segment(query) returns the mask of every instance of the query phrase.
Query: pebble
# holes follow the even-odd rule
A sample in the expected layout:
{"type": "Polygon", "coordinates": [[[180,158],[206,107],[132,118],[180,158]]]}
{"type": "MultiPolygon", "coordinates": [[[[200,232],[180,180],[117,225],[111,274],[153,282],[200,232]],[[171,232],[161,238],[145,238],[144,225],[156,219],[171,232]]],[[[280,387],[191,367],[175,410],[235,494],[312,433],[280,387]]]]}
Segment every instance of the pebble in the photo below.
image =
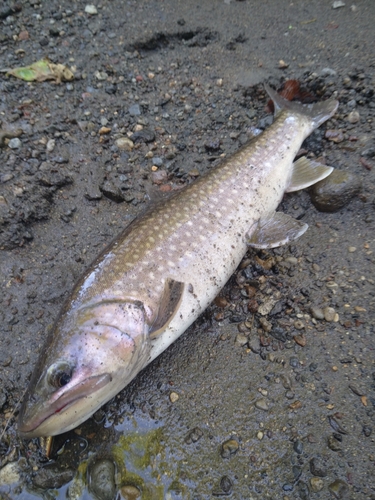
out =
{"type": "Polygon", "coordinates": [[[128,110],[129,114],[134,117],[135,116],[140,116],[141,114],[141,108],[139,104],[133,104],[128,110]]]}
{"type": "Polygon", "coordinates": [[[335,0],[332,5],[332,8],[335,9],[343,7],[345,7],[345,2],[341,0],[335,0]]]}
{"type": "Polygon", "coordinates": [[[323,310],[324,315],[324,319],[328,322],[332,322],[335,320],[336,310],[331,307],[325,307],[323,310]]]}
{"type": "Polygon", "coordinates": [[[88,487],[90,492],[95,498],[99,498],[102,500],[113,500],[116,492],[115,476],[116,472],[115,463],[109,459],[100,459],[95,461],[88,467],[89,483],[88,487]]]}
{"type": "Polygon", "coordinates": [[[248,338],[243,334],[238,334],[236,337],[236,344],[243,346],[247,344],[248,340],[248,338]]]}
{"type": "Polygon", "coordinates": [[[203,435],[203,431],[198,427],[196,427],[192,429],[185,438],[185,443],[188,444],[194,443],[198,441],[203,435]]]}
{"type": "Polygon", "coordinates": [[[46,146],[46,151],[48,152],[52,152],[54,150],[55,146],[55,140],[53,139],[49,139],[46,146]]]}
{"type": "Polygon", "coordinates": [[[310,485],[311,489],[314,493],[322,490],[324,486],[324,482],[321,478],[315,477],[314,477],[310,479],[310,485]]]}
{"type": "Polygon", "coordinates": [[[310,468],[310,472],[315,476],[320,477],[324,477],[327,475],[327,471],[321,467],[319,465],[317,458],[312,458],[309,463],[310,468]]]}
{"type": "Polygon", "coordinates": [[[136,487],[132,485],[125,485],[120,488],[118,500],[136,500],[141,499],[141,494],[140,490],[136,487]]]}
{"type": "Polygon", "coordinates": [[[354,253],[357,249],[357,248],[353,246],[349,246],[351,247],[348,247],[348,252],[350,253],[354,253]]]}
{"type": "Polygon", "coordinates": [[[44,489],[52,489],[59,488],[66,484],[72,480],[74,476],[74,471],[71,469],[63,469],[63,470],[55,468],[42,468],[37,471],[37,473],[33,476],[32,481],[33,485],[39,488],[44,489]]]}
{"type": "Polygon", "coordinates": [[[262,431],[258,431],[257,435],[257,439],[260,440],[262,440],[264,436],[264,433],[262,431]]]}
{"type": "Polygon", "coordinates": [[[360,192],[362,184],[360,177],[350,172],[342,171],[335,169],[328,177],[314,185],[310,191],[311,201],[318,210],[324,212],[336,212],[348,204],[350,200],[360,192]]]}
{"type": "Polygon", "coordinates": [[[360,119],[360,116],[358,111],[354,110],[350,112],[347,118],[347,121],[352,124],[353,124],[357,123],[360,119]]]}
{"type": "Polygon", "coordinates": [[[134,147],[134,144],[132,140],[126,137],[121,137],[117,139],[116,138],[115,145],[121,150],[128,151],[132,151],[134,147]]]}
{"type": "Polygon", "coordinates": [[[0,485],[4,485],[6,484],[8,485],[19,482],[20,480],[19,468],[17,462],[13,462],[6,464],[0,471],[0,485]]]}
{"type": "Polygon", "coordinates": [[[11,149],[18,149],[22,147],[22,143],[20,139],[18,138],[14,138],[9,140],[8,147],[11,149]]]}
{"type": "Polygon", "coordinates": [[[220,480],[220,485],[212,490],[212,495],[215,496],[227,496],[231,494],[232,492],[233,487],[233,483],[231,479],[227,476],[223,476],[220,480]]]}
{"type": "Polygon", "coordinates": [[[294,451],[298,454],[302,454],[303,450],[303,442],[298,439],[294,442],[293,447],[294,451]]]}
{"type": "Polygon", "coordinates": [[[262,398],[255,402],[255,406],[256,408],[264,411],[268,411],[269,409],[269,407],[267,401],[263,398],[262,398]]]}
{"type": "Polygon", "coordinates": [[[318,307],[314,306],[312,306],[310,310],[310,311],[312,315],[315,319],[323,320],[324,318],[324,313],[322,309],[318,307]]]}
{"type": "Polygon", "coordinates": [[[124,195],[120,188],[112,183],[111,181],[105,181],[99,188],[102,193],[108,198],[117,203],[121,203],[125,200],[124,195]]]}
{"type": "Polygon", "coordinates": [[[238,441],[234,439],[230,439],[222,443],[221,454],[222,458],[228,458],[233,454],[234,454],[238,451],[239,447],[239,445],[238,441]]]}
{"type": "Polygon", "coordinates": [[[85,6],[85,12],[88,14],[92,15],[96,15],[98,13],[97,9],[94,4],[90,4],[85,6]]]}
{"type": "Polygon", "coordinates": [[[169,396],[170,401],[173,403],[174,403],[179,399],[179,395],[175,392],[171,392],[169,396]]]}
{"type": "Polygon", "coordinates": [[[331,450],[336,452],[341,451],[342,448],[341,447],[340,442],[336,439],[334,435],[330,435],[328,439],[328,446],[331,450]]]}
{"type": "Polygon", "coordinates": [[[336,479],[335,481],[328,486],[328,488],[331,493],[334,497],[334,498],[339,499],[339,500],[344,498],[349,489],[348,485],[343,481],[339,479],[336,479]]]}

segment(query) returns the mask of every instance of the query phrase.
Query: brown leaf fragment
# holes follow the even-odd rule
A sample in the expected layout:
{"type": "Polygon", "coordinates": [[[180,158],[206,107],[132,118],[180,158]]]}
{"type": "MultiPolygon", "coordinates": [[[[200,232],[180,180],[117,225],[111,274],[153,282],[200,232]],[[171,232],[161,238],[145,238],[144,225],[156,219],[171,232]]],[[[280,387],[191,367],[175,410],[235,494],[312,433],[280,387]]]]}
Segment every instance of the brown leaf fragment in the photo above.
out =
{"type": "Polygon", "coordinates": [[[294,410],[299,409],[302,407],[302,404],[300,400],[297,400],[295,401],[289,405],[289,409],[290,408],[294,410]]]}

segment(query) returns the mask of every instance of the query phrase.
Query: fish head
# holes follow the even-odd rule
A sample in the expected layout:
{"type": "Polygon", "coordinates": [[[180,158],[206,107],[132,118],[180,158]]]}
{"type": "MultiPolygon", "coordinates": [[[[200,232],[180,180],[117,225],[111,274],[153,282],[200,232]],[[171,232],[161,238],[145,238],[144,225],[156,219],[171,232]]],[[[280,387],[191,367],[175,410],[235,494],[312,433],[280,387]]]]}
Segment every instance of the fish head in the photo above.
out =
{"type": "Polygon", "coordinates": [[[146,363],[149,355],[150,347],[148,340],[148,327],[143,306],[140,302],[131,303],[115,301],[109,301],[79,309],[73,313],[61,315],[44,347],[32,377],[20,411],[18,422],[18,430],[21,437],[28,438],[57,435],[77,427],[128,384],[146,363]]]}

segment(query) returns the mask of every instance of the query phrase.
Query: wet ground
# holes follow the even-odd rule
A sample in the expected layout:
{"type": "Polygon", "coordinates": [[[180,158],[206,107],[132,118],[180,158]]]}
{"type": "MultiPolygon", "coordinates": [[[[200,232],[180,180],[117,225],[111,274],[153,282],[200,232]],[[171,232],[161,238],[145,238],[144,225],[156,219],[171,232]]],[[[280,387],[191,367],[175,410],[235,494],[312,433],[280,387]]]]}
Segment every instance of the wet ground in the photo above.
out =
{"type": "Polygon", "coordinates": [[[0,298],[0,422],[4,431],[0,445],[0,498],[197,499],[224,497],[236,499],[375,499],[375,380],[374,351],[375,143],[373,127],[375,110],[373,32],[375,4],[369,0],[332,9],[334,2],[174,1],[101,2],[89,10],[85,2],[5,2],[0,9],[0,58],[3,69],[25,66],[45,57],[74,69],[74,81],[28,83],[3,74],[0,79],[0,262],[2,291],[0,298]],[[256,129],[269,126],[272,119],[261,83],[267,81],[279,88],[289,78],[298,78],[307,93],[319,100],[333,95],[340,100],[339,113],[306,141],[304,149],[362,184],[361,191],[335,213],[322,213],[315,208],[307,191],[286,195],[280,209],[310,224],[308,232],[292,245],[264,253],[250,252],[215,304],[184,335],[87,423],[55,440],[49,462],[37,440],[23,441],[17,437],[16,418],[20,401],[46,334],[77,277],[120,230],[147,206],[149,191],[168,192],[190,182],[240,147],[256,129]]]}

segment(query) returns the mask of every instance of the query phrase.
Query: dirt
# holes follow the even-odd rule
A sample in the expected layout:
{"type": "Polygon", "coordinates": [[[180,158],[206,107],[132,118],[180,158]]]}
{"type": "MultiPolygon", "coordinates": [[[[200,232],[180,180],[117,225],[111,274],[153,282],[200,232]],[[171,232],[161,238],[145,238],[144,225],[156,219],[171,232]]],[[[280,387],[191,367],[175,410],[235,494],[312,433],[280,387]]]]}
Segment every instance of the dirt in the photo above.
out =
{"type": "Polygon", "coordinates": [[[85,12],[86,2],[29,0],[16,5],[5,2],[0,11],[0,55],[2,69],[26,66],[44,58],[73,69],[74,81],[28,83],[0,73],[0,261],[2,292],[0,298],[0,413],[1,427],[0,498],[104,498],[140,498],[201,499],[224,496],[236,499],[375,498],[375,436],[374,297],[375,198],[374,79],[373,25],[375,3],[364,0],[333,9],[333,1],[289,2],[219,1],[101,1],[93,15],[85,12]],[[191,182],[241,146],[257,128],[268,127],[272,121],[262,83],[266,81],[279,89],[287,79],[298,79],[309,97],[318,100],[333,96],[340,100],[338,113],[307,140],[302,148],[339,170],[353,174],[363,188],[336,213],[318,212],[306,191],[286,195],[279,209],[310,224],[307,233],[292,245],[264,253],[248,252],[247,260],[224,289],[222,296],[188,331],[95,416],[78,429],[56,439],[48,462],[38,441],[22,441],[17,435],[16,416],[41,344],[77,278],[112,238],[148,205],[155,192],[169,192],[191,182]],[[113,489],[92,484],[96,458],[105,469],[113,489]],[[125,137],[133,140],[120,147],[116,141],[125,137]]]}

